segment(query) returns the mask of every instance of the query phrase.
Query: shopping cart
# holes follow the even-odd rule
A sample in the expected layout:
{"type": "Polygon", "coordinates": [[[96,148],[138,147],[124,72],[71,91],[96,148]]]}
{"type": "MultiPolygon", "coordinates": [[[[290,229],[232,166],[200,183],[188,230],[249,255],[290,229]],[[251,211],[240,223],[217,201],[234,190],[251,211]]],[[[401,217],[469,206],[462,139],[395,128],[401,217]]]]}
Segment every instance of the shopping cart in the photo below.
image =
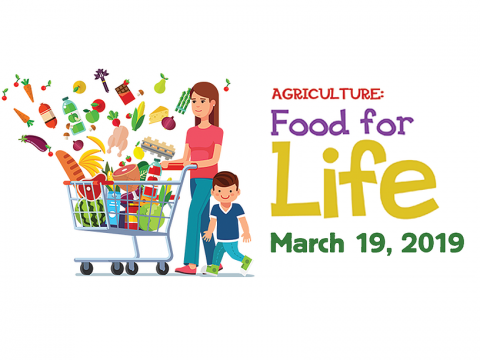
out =
{"type": "Polygon", "coordinates": [[[173,181],[65,181],[73,223],[75,230],[99,232],[132,236],[134,251],[134,257],[110,258],[75,258],[74,262],[81,262],[80,270],[83,275],[90,275],[93,271],[92,262],[111,262],[111,272],[115,275],[121,275],[124,270],[123,262],[126,263],[125,272],[130,275],[135,275],[138,271],[137,262],[157,262],[156,270],[159,275],[166,275],[169,271],[168,263],[173,257],[170,234],[171,225],[186,174],[188,170],[197,168],[196,164],[186,166],[170,163],[165,171],[176,170],[181,170],[180,180],[173,181]],[[166,240],[168,256],[160,258],[141,258],[137,241],[137,236],[163,236],[166,240]],[[123,195],[119,191],[115,191],[117,186],[126,191],[123,195]]]}

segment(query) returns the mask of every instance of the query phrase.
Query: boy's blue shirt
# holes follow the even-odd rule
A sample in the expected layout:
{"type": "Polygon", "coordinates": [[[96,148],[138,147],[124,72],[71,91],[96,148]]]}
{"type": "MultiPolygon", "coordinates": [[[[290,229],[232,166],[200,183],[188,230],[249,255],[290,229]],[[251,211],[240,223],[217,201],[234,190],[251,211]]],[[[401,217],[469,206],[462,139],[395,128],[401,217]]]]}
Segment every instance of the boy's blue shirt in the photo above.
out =
{"type": "Polygon", "coordinates": [[[224,242],[238,241],[239,237],[239,233],[238,218],[243,217],[245,214],[243,209],[240,205],[236,203],[232,203],[228,211],[226,212],[221,208],[219,204],[215,204],[212,208],[210,216],[217,219],[217,241],[224,242]]]}

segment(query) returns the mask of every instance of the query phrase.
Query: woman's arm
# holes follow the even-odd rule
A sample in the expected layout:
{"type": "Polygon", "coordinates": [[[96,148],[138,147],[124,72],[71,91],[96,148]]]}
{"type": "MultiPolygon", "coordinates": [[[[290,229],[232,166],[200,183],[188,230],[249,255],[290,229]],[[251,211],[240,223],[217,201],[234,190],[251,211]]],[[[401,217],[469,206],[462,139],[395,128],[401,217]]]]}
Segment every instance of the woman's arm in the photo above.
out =
{"type": "Polygon", "coordinates": [[[178,163],[185,164],[190,158],[191,154],[191,150],[188,143],[186,143],[183,157],[181,159],[166,161],[162,161],[161,164],[162,169],[164,169],[168,168],[168,164],[171,163],[178,163]]]}
{"type": "Polygon", "coordinates": [[[223,145],[215,144],[214,151],[212,158],[207,160],[195,161],[184,161],[183,165],[185,166],[189,165],[193,163],[197,164],[199,169],[200,168],[209,167],[217,164],[220,158],[221,150],[223,145]]]}

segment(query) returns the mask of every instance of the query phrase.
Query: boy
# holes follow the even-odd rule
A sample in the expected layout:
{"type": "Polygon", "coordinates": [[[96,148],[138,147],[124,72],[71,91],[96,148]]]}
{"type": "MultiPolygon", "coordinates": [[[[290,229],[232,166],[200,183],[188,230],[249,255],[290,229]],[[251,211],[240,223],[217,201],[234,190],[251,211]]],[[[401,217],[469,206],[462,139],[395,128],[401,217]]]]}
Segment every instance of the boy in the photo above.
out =
{"type": "Polygon", "coordinates": [[[213,232],[218,222],[217,237],[217,243],[214,252],[212,265],[208,266],[206,270],[206,275],[217,276],[220,263],[226,251],[234,260],[242,262],[241,272],[245,277],[252,263],[252,259],[241,254],[238,249],[239,231],[238,222],[239,220],[243,230],[243,242],[250,242],[251,238],[249,232],[249,228],[242,207],[238,204],[233,202],[240,194],[238,177],[234,174],[230,172],[225,171],[217,173],[213,179],[211,194],[220,203],[213,206],[211,212],[211,218],[208,229],[205,233],[203,237],[207,242],[210,241],[213,232]]]}

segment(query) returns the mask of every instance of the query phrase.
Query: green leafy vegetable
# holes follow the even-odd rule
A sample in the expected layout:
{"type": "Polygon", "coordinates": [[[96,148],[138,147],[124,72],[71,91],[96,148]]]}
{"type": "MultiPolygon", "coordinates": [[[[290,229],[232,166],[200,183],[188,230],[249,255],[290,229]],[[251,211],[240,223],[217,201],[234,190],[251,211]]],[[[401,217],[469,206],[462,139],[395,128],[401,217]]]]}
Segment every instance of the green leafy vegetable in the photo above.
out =
{"type": "MultiPolygon", "coordinates": [[[[118,119],[118,112],[109,111],[109,116],[108,114],[107,119],[112,120],[116,119],[117,117],[118,119]]],[[[93,104],[92,105],[93,107],[93,104]]]]}
{"type": "MultiPolygon", "coordinates": [[[[142,161],[137,164],[140,174],[140,181],[145,181],[146,179],[149,167],[149,166],[148,162],[144,161],[142,161]]],[[[138,147],[138,142],[137,145],[138,147]]]]}

